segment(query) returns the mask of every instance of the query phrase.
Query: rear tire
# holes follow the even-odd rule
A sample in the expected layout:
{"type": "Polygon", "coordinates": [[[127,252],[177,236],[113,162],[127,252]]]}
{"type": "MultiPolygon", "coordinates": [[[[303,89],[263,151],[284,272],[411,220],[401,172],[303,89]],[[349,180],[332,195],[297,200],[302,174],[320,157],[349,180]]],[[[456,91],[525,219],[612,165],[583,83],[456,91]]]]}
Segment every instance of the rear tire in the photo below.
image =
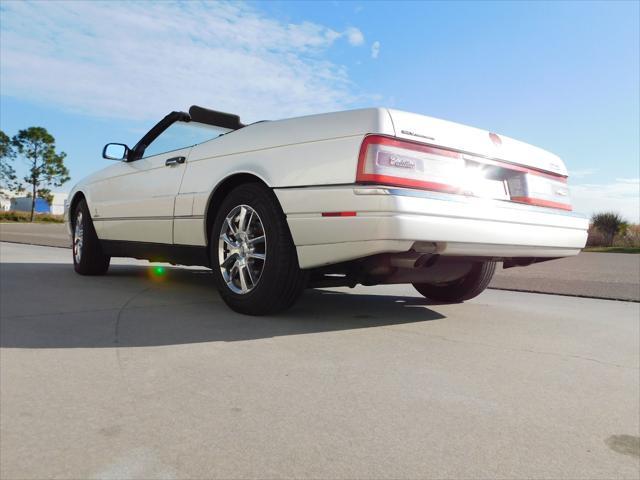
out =
{"type": "Polygon", "coordinates": [[[436,285],[424,283],[418,284],[414,283],[413,285],[416,290],[425,297],[438,302],[459,303],[474,298],[484,291],[488,286],[494,274],[496,267],[496,262],[490,261],[474,264],[469,272],[463,277],[455,282],[444,285],[436,285]]]}
{"type": "Polygon", "coordinates": [[[247,183],[237,187],[228,194],[220,206],[214,220],[210,237],[210,257],[216,285],[223,300],[233,311],[250,315],[265,315],[280,312],[292,306],[307,285],[308,274],[299,268],[297,253],[284,215],[272,191],[260,183],[247,183]]]}
{"type": "Polygon", "coordinates": [[[98,238],[85,200],[83,198],[72,213],[72,253],[74,264],[74,268],[77,273],[83,275],[104,275],[108,270],[110,263],[110,257],[104,255],[98,238]]]}

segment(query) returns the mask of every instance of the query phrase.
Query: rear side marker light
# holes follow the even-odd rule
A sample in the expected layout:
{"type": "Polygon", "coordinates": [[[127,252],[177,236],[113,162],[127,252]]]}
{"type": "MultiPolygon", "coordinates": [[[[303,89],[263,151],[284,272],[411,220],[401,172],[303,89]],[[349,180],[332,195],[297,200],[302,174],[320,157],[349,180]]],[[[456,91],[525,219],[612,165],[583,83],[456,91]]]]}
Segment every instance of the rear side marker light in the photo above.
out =
{"type": "Polygon", "coordinates": [[[322,216],[325,217],[353,217],[357,215],[358,214],[354,211],[345,211],[341,212],[322,212],[322,216]]]}

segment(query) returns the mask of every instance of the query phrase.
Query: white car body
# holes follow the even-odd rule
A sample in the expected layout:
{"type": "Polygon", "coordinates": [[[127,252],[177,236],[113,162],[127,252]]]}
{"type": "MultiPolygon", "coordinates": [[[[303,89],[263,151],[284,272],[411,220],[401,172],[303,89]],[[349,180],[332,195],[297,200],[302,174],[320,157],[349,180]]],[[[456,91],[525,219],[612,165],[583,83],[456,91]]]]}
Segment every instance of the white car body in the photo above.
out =
{"type": "Polygon", "coordinates": [[[584,217],[567,210],[478,196],[474,192],[448,193],[404,186],[358,182],[357,171],[361,147],[366,137],[376,135],[457,151],[459,156],[511,168],[533,179],[549,180],[553,191],[555,181],[566,183],[567,169],[560,158],[539,148],[482,130],[421,115],[383,108],[370,108],[252,124],[204,143],[130,162],[117,162],[82,180],[69,192],[70,206],[83,196],[86,200],[99,239],[104,242],[135,242],[141,245],[183,246],[206,250],[217,199],[215,193],[233,179],[254,177],[273,190],[286,217],[297,252],[300,268],[310,269],[385,253],[414,251],[449,256],[486,257],[524,264],[543,259],[576,255],[586,243],[588,222],[584,217]],[[185,157],[184,163],[166,167],[165,160],[178,155],[185,157]]]}

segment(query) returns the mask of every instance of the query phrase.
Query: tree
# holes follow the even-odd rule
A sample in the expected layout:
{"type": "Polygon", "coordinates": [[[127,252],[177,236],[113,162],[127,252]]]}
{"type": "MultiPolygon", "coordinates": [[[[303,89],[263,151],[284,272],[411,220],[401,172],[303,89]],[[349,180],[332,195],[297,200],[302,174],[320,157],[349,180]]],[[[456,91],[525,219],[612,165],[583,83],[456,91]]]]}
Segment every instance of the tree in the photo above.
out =
{"type": "Polygon", "coordinates": [[[15,157],[15,153],[12,147],[10,138],[0,129],[0,190],[7,190],[15,188],[16,175],[13,167],[11,164],[15,157]]]}
{"type": "Polygon", "coordinates": [[[626,229],[627,224],[620,215],[614,212],[605,212],[592,215],[592,223],[594,227],[604,235],[607,246],[612,246],[614,238],[617,233],[622,232],[626,229]]]}
{"type": "Polygon", "coordinates": [[[33,221],[36,198],[39,196],[51,201],[52,197],[50,187],[58,187],[69,180],[69,171],[64,165],[64,159],[67,155],[63,152],[57,153],[55,146],[55,139],[44,127],[32,127],[20,131],[12,138],[12,144],[18,154],[27,161],[29,167],[28,174],[23,180],[30,186],[32,202],[31,207],[31,221],[33,221]]]}

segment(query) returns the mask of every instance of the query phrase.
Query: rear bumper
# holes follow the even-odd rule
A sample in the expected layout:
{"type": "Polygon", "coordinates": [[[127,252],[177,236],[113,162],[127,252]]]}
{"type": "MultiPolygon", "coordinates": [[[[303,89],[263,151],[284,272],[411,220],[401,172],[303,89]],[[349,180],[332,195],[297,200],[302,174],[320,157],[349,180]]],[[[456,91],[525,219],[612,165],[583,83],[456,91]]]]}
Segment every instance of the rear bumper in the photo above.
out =
{"type": "Polygon", "coordinates": [[[586,218],[569,212],[506,202],[409,189],[382,187],[339,186],[278,189],[274,190],[285,212],[302,268],[310,268],[354,259],[385,252],[401,252],[411,249],[448,255],[499,257],[559,257],[577,255],[586,242],[588,223],[586,218]],[[354,211],[358,215],[346,217],[323,217],[322,212],[354,211]]]}

